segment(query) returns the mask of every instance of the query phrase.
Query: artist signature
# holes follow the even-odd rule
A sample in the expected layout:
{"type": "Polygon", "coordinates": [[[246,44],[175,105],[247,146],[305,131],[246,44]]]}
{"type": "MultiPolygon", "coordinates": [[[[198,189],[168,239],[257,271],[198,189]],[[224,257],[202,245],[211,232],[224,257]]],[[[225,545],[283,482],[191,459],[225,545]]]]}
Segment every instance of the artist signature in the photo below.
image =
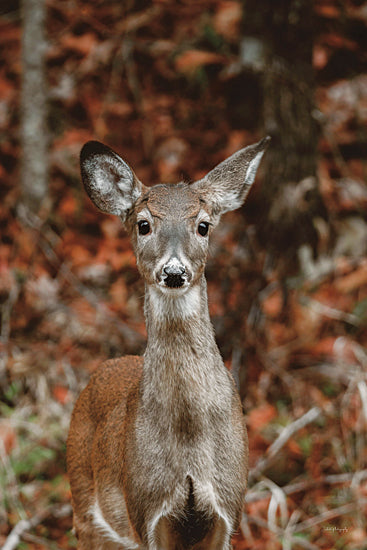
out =
{"type": "Polygon", "coordinates": [[[341,533],[346,533],[349,531],[349,527],[340,527],[332,526],[328,526],[323,529],[326,531],[331,531],[341,533]]]}

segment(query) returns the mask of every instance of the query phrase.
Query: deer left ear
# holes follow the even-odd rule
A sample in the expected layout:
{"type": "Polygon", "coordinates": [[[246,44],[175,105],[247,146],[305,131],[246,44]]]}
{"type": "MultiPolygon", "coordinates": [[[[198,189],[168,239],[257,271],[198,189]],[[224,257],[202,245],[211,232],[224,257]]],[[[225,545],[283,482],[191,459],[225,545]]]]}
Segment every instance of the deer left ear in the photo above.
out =
{"type": "Polygon", "coordinates": [[[199,191],[207,202],[212,204],[214,212],[220,215],[228,211],[234,210],[240,207],[244,203],[253,182],[262,157],[270,141],[271,137],[266,137],[259,142],[238,151],[218,165],[212,170],[202,179],[192,184],[195,189],[199,191]]]}
{"type": "Polygon", "coordinates": [[[86,190],[93,203],[103,212],[120,216],[124,223],[128,213],[145,189],[143,185],[138,179],[128,164],[115,152],[107,146],[97,141],[89,141],[83,146],[80,156],[81,174],[83,183],[86,190]]]}

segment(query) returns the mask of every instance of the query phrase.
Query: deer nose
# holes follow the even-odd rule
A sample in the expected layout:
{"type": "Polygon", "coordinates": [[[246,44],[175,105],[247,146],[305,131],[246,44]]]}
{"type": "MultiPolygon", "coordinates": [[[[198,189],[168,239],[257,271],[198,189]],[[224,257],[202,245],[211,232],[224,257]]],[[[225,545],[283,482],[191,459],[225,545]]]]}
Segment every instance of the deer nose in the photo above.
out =
{"type": "Polygon", "coordinates": [[[184,266],[180,263],[176,261],[175,262],[171,261],[163,267],[164,278],[164,282],[167,287],[174,288],[178,288],[184,285],[185,281],[184,275],[186,274],[186,270],[184,266]]]}
{"type": "Polygon", "coordinates": [[[174,265],[168,264],[163,268],[163,272],[167,275],[173,275],[180,276],[184,274],[185,272],[186,271],[184,266],[180,265],[174,265]]]}

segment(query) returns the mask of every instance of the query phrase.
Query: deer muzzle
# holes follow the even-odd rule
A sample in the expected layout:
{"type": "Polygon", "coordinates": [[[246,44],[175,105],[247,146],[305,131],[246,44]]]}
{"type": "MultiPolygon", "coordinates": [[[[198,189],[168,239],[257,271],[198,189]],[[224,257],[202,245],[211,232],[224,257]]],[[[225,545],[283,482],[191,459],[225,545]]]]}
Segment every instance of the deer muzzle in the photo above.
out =
{"type": "Polygon", "coordinates": [[[165,287],[172,288],[180,288],[184,286],[188,281],[188,275],[185,267],[177,258],[173,258],[163,266],[161,274],[161,280],[165,287]]]}

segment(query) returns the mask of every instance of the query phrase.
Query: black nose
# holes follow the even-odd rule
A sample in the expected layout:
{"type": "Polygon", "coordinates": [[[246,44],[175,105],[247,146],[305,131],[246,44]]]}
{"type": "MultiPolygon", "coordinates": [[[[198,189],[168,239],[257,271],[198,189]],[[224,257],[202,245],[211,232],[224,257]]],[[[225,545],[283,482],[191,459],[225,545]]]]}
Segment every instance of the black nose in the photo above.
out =
{"type": "Polygon", "coordinates": [[[162,269],[165,275],[164,281],[165,285],[171,288],[177,288],[182,287],[185,281],[183,277],[185,273],[185,267],[177,265],[171,265],[169,264],[162,269]]]}

